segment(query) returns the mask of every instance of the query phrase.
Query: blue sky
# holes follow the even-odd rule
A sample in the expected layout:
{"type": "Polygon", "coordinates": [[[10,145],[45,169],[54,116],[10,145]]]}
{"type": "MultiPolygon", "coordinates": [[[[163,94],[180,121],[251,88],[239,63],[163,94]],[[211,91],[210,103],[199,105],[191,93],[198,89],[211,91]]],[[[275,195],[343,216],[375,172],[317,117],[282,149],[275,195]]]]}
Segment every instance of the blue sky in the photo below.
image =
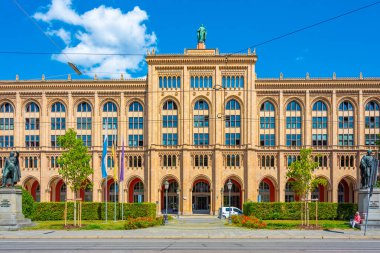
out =
{"type": "MultiPolygon", "coordinates": [[[[31,17],[25,16],[12,0],[1,0],[0,4],[1,30],[0,51],[44,52],[103,53],[130,53],[138,55],[117,56],[87,55],[56,55],[0,54],[0,80],[14,79],[17,73],[21,79],[30,79],[41,78],[42,74],[51,79],[61,79],[73,72],[65,62],[72,60],[86,75],[79,78],[90,78],[96,73],[101,78],[117,77],[122,71],[126,77],[144,77],[147,71],[143,55],[147,49],[155,48],[160,53],[183,53],[184,48],[194,48],[196,44],[196,30],[202,23],[206,26],[208,33],[206,44],[208,48],[219,48],[220,52],[235,52],[283,34],[371,3],[375,1],[341,0],[281,0],[254,1],[250,0],[219,1],[185,0],[160,1],[150,0],[131,1],[123,0],[93,0],[89,1],[71,0],[16,0],[31,17]],[[33,24],[32,19],[51,37],[55,45],[33,24]]],[[[372,7],[256,48],[258,59],[256,70],[258,77],[278,77],[281,71],[285,77],[304,77],[307,71],[313,77],[330,77],[334,71],[338,77],[356,77],[361,71],[365,77],[380,77],[380,4],[372,7]]]]}

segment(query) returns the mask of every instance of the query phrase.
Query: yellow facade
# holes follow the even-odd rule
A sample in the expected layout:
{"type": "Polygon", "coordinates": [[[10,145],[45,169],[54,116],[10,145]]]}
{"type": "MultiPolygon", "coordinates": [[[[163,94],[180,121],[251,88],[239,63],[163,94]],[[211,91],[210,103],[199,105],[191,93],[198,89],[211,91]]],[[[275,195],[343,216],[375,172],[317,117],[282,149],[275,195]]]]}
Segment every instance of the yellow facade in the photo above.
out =
{"type": "MultiPolygon", "coordinates": [[[[3,144],[0,153],[2,166],[10,151],[19,151],[22,175],[21,184],[41,201],[60,201],[66,196],[64,184],[58,174],[58,168],[54,161],[62,151],[59,147],[55,147],[54,136],[62,135],[67,128],[74,128],[90,145],[94,174],[89,180],[94,183],[93,190],[81,194],[86,200],[103,201],[105,192],[105,183],[101,176],[102,136],[106,134],[112,138],[117,138],[119,163],[123,140],[125,145],[124,181],[117,194],[120,201],[146,201],[158,203],[158,213],[165,207],[164,181],[171,183],[168,192],[168,207],[173,213],[178,210],[178,189],[180,196],[180,210],[183,214],[200,213],[216,213],[229,192],[223,187],[230,178],[234,184],[232,192],[233,205],[240,207],[244,201],[292,201],[297,199],[287,185],[286,170],[290,161],[297,156],[301,147],[312,147],[321,165],[315,173],[329,181],[328,186],[319,188],[313,195],[322,201],[337,202],[356,202],[359,183],[359,161],[368,148],[377,150],[373,142],[379,132],[380,78],[341,78],[311,78],[307,74],[305,78],[289,79],[285,78],[259,79],[255,75],[256,54],[249,51],[245,54],[219,54],[218,50],[206,49],[192,49],[178,55],[161,55],[150,51],[146,57],[148,71],[146,79],[121,80],[78,80],[0,81],[0,117],[4,123],[0,130],[3,144]],[[7,142],[4,136],[13,136],[13,147],[9,147],[10,137],[7,142]]],[[[108,193],[113,201],[113,169],[109,168],[108,193]]],[[[73,196],[68,187],[68,199],[73,196]]]]}

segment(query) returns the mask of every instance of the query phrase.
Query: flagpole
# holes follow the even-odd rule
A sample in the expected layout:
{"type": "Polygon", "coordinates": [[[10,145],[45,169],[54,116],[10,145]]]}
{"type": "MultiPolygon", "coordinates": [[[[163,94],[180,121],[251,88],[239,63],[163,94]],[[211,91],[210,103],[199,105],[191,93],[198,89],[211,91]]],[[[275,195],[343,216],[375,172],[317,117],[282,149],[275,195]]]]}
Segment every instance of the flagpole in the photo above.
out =
{"type": "Polygon", "coordinates": [[[117,135],[114,135],[114,161],[114,179],[115,189],[114,206],[114,222],[116,222],[116,217],[117,201],[118,191],[119,185],[117,183],[117,179],[116,175],[117,175],[116,171],[117,167],[117,158],[116,154],[117,148],[117,141],[115,140],[117,137],[117,135]]]}
{"type": "MultiPolygon", "coordinates": [[[[106,224],[108,221],[108,207],[107,209],[108,201],[108,192],[107,194],[108,183],[107,178],[108,180],[108,176],[107,174],[105,181],[105,220],[106,224]]],[[[106,132],[105,141],[107,141],[106,144],[106,150],[108,151],[108,117],[106,117],[106,132]]],[[[106,164],[105,168],[107,172],[107,169],[108,153],[107,151],[106,153],[106,164]]]]}
{"type": "Polygon", "coordinates": [[[119,179],[120,182],[122,187],[121,190],[122,188],[121,196],[122,194],[121,208],[122,216],[122,220],[124,220],[124,184],[123,186],[124,182],[124,139],[122,135],[122,149],[120,162],[119,179]]]}

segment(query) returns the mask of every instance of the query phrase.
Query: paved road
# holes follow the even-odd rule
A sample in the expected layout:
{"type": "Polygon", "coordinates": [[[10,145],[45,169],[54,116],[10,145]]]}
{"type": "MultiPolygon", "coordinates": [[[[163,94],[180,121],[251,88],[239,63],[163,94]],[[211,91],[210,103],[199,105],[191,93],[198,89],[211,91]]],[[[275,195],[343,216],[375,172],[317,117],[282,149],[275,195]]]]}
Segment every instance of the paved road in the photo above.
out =
{"type": "Polygon", "coordinates": [[[311,253],[330,252],[358,252],[362,253],[369,252],[380,252],[380,242],[375,240],[361,240],[357,241],[317,239],[299,240],[298,239],[286,240],[224,239],[180,239],[176,240],[172,239],[75,239],[27,239],[23,240],[0,240],[0,252],[103,252],[182,252],[273,252],[307,252],[311,253]]]}

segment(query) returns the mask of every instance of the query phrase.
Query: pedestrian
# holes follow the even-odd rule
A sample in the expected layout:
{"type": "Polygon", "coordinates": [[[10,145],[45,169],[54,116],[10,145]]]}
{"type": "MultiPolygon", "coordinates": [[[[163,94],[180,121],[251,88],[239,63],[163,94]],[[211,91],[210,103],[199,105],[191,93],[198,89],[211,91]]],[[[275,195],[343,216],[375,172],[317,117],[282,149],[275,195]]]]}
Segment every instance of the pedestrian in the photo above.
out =
{"type": "Polygon", "coordinates": [[[356,224],[360,224],[361,222],[361,218],[359,212],[356,212],[355,215],[354,219],[350,221],[350,225],[353,227],[351,228],[355,228],[356,224]]]}

